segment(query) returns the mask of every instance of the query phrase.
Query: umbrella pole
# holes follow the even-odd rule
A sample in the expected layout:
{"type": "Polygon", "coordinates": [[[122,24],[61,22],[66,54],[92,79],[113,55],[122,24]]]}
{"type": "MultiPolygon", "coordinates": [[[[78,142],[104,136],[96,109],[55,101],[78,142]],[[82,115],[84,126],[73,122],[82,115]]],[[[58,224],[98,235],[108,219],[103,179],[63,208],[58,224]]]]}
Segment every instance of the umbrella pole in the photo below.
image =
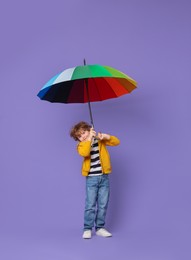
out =
{"type": "Polygon", "coordinates": [[[94,128],[93,118],[92,113],[90,101],[89,91],[88,86],[88,79],[85,79],[86,91],[87,91],[88,103],[89,110],[91,123],[92,127],[94,128]]]}
{"type": "MultiPolygon", "coordinates": [[[[89,91],[88,86],[88,79],[85,79],[86,90],[88,99],[88,104],[90,116],[91,124],[94,129],[94,127],[93,118],[92,113],[90,101],[89,91]]],[[[84,58],[84,67],[86,65],[86,61],[84,58]]]]}

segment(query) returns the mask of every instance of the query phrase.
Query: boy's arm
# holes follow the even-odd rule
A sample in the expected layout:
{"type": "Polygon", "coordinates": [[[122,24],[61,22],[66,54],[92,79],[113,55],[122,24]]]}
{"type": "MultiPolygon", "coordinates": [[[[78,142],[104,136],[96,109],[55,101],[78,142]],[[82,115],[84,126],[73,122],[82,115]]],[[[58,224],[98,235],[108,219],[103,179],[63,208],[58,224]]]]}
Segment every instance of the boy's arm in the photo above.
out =
{"type": "Polygon", "coordinates": [[[116,146],[120,144],[120,141],[117,137],[110,135],[109,134],[110,138],[108,139],[104,139],[105,144],[109,146],[116,146]]]}
{"type": "Polygon", "coordinates": [[[77,146],[77,150],[80,155],[84,157],[90,156],[91,146],[91,141],[82,141],[84,142],[80,142],[77,146]]]}
{"type": "Polygon", "coordinates": [[[109,135],[110,134],[98,133],[98,138],[102,141],[104,141],[106,145],[113,146],[115,146],[119,144],[120,142],[120,141],[117,137],[109,135]]]}

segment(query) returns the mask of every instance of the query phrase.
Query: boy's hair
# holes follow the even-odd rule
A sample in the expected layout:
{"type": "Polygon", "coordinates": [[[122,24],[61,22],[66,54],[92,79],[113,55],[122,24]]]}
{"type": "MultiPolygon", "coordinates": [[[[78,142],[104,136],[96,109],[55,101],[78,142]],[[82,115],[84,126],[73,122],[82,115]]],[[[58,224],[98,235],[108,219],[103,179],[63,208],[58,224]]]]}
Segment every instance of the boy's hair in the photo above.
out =
{"type": "Polygon", "coordinates": [[[91,127],[92,126],[87,123],[83,121],[82,121],[73,126],[70,132],[70,136],[76,141],[80,140],[78,138],[78,137],[81,130],[88,131],[90,131],[91,127]]]}

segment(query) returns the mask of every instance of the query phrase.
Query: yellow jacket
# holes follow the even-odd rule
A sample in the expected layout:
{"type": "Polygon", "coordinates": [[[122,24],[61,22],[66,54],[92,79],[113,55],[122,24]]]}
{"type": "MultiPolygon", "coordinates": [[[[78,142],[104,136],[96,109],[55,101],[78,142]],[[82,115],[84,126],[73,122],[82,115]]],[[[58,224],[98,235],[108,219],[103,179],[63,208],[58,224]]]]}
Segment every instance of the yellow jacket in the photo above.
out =
{"type": "MultiPolygon", "coordinates": [[[[110,136],[110,139],[108,140],[98,140],[98,144],[100,157],[100,160],[102,168],[104,174],[109,174],[111,171],[111,167],[110,156],[108,151],[106,147],[107,145],[110,146],[115,146],[119,144],[120,142],[118,138],[114,136],[110,136]]],[[[84,141],[78,143],[77,148],[78,153],[84,158],[82,165],[82,174],[83,176],[87,176],[90,170],[90,157],[91,145],[91,141],[84,141]]]]}

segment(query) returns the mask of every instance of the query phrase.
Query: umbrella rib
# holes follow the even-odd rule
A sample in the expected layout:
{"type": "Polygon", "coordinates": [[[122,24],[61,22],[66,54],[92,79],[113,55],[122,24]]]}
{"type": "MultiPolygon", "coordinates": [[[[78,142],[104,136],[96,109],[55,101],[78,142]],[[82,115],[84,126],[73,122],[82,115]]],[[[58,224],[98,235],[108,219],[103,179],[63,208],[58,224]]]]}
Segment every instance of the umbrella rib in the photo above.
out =
{"type": "MultiPolygon", "coordinates": [[[[107,85],[109,87],[110,91],[112,91],[114,95],[114,99],[116,97],[118,97],[114,90],[113,89],[110,85],[107,80],[107,78],[103,78],[104,82],[104,85],[107,85]]],[[[113,77],[113,79],[114,79],[114,78],[113,77]]]]}
{"type": "MultiPolygon", "coordinates": [[[[115,97],[119,97],[118,96],[114,90],[112,89],[114,88],[111,88],[112,92],[113,92],[115,97]]],[[[106,80],[107,84],[110,86],[108,82],[107,83],[107,78],[106,80]]],[[[114,79],[117,81],[117,79],[115,77],[114,79]]]]}

